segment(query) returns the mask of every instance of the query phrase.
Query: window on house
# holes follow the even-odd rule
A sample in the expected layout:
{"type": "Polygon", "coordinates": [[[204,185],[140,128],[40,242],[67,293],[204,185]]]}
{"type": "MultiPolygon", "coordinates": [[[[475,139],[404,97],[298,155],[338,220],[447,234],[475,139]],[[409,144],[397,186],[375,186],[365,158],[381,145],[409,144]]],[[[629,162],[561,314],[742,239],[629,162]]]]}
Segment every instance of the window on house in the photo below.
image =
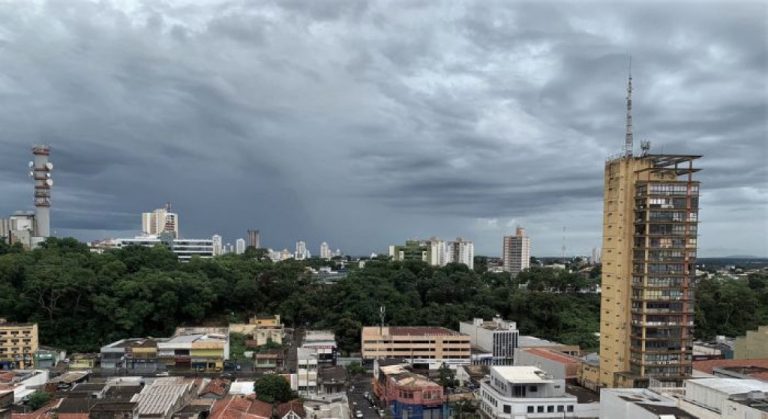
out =
{"type": "Polygon", "coordinates": [[[544,413],[544,406],[537,406],[537,413],[544,413]]]}
{"type": "Polygon", "coordinates": [[[568,405],[567,408],[567,412],[573,412],[574,410],[574,406],[572,405],[568,405]]]}
{"type": "Polygon", "coordinates": [[[535,406],[527,406],[527,413],[534,413],[535,408],[533,407],[535,406]]]}
{"type": "Polygon", "coordinates": [[[511,406],[509,405],[503,405],[503,412],[509,414],[507,413],[511,413],[511,406]]]}
{"type": "Polygon", "coordinates": [[[549,413],[553,413],[554,411],[554,407],[556,406],[550,406],[552,405],[548,406],[547,407],[547,412],[549,413]]]}

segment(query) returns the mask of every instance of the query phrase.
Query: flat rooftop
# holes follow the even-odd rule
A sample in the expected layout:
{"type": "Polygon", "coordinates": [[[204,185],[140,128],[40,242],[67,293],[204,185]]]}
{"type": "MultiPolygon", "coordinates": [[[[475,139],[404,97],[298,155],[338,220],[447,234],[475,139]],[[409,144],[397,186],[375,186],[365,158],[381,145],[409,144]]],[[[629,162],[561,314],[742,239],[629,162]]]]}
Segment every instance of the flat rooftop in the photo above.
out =
{"type": "Polygon", "coordinates": [[[691,386],[700,386],[731,395],[744,393],[748,393],[754,391],[768,392],[768,382],[752,379],[722,378],[701,378],[703,379],[689,380],[686,383],[686,387],[691,386]]]}
{"type": "Polygon", "coordinates": [[[496,366],[491,368],[491,370],[496,372],[505,380],[511,383],[552,383],[552,378],[542,370],[536,367],[526,366],[496,366]]]}
{"type": "Polygon", "coordinates": [[[536,355],[549,360],[564,364],[580,364],[581,360],[578,358],[558,351],[553,349],[545,348],[525,348],[520,350],[536,355]]]}
{"type": "MultiPolygon", "coordinates": [[[[442,327],[421,326],[407,327],[383,327],[383,335],[400,336],[468,336],[453,330],[442,327]]],[[[363,335],[371,336],[372,335],[378,336],[380,327],[375,326],[363,327],[363,335]]]]}

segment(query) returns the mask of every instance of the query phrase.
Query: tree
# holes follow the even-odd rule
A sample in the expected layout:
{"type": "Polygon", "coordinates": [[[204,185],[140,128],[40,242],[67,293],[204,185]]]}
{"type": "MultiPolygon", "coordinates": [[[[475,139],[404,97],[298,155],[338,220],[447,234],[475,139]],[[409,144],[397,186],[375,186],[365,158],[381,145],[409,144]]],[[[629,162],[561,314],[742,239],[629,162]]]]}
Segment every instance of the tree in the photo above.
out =
{"type": "Polygon", "coordinates": [[[438,383],[444,388],[451,388],[456,386],[455,371],[449,368],[447,364],[443,363],[439,369],[439,374],[438,383]]]}
{"type": "Polygon", "coordinates": [[[365,374],[366,370],[365,369],[359,362],[355,361],[352,361],[346,368],[348,373],[352,376],[365,374]]]}
{"type": "Polygon", "coordinates": [[[279,375],[273,374],[262,376],[254,383],[254,390],[258,399],[268,403],[281,403],[289,401],[297,397],[297,394],[291,390],[290,384],[286,379],[279,375]]]}
{"type": "Polygon", "coordinates": [[[30,395],[27,404],[33,412],[34,411],[44,406],[48,403],[51,398],[51,394],[46,392],[36,391],[30,395]]]}

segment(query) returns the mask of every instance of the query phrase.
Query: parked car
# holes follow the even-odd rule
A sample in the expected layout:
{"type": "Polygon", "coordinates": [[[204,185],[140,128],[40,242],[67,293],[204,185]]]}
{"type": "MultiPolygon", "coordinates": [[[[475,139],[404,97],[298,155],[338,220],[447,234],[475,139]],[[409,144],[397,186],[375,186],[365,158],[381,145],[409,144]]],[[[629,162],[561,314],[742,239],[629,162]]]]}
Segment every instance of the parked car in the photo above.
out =
{"type": "Polygon", "coordinates": [[[364,417],[363,413],[359,410],[358,409],[355,413],[355,418],[362,418],[364,417]]]}
{"type": "Polygon", "coordinates": [[[155,376],[160,377],[168,377],[170,375],[168,371],[162,371],[157,373],[156,372],[155,376]]]}

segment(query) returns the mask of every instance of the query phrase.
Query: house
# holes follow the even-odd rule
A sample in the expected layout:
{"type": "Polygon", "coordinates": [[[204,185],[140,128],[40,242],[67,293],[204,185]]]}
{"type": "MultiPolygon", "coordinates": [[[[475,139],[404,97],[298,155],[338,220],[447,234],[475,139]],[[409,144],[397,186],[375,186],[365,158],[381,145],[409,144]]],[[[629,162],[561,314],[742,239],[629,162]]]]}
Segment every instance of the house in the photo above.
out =
{"type": "Polygon", "coordinates": [[[285,403],[279,404],[276,409],[276,415],[278,419],[303,419],[306,417],[306,413],[304,407],[302,403],[299,399],[295,399],[285,403]]]}
{"type": "Polygon", "coordinates": [[[271,404],[258,400],[253,395],[247,396],[228,396],[222,399],[216,401],[211,410],[209,419],[272,419],[273,408],[271,404]]]}

